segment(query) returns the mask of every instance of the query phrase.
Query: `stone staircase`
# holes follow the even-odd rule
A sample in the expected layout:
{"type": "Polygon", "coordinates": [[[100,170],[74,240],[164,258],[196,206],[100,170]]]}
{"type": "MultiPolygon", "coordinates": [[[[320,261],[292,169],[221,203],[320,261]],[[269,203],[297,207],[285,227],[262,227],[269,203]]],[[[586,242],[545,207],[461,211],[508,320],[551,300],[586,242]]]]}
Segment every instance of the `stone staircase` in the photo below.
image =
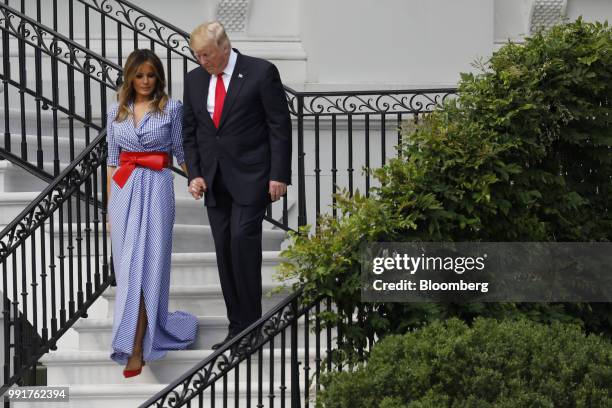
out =
{"type": "MultiPolygon", "coordinates": [[[[225,316],[225,308],[217,275],[214,253],[173,253],[169,310],[185,310],[198,316],[199,330],[197,341],[186,351],[170,351],[164,359],[147,363],[141,375],[130,379],[123,379],[122,367],[109,359],[112,330],[115,289],[111,286],[97,302],[106,304],[105,316],[92,316],[78,321],[73,327],[78,336],[78,344],[75,348],[61,347],[56,351],[46,355],[41,361],[47,368],[48,385],[69,385],[71,402],[60,406],[67,407],[120,407],[135,407],[170,383],[212,353],[210,346],[225,336],[228,322],[225,316]]],[[[278,251],[265,251],[262,272],[265,292],[275,286],[272,276],[278,260],[278,251]]],[[[281,300],[284,294],[264,296],[263,305],[265,311],[281,300]]],[[[175,233],[174,240],[181,239],[181,233],[175,233]]],[[[276,352],[277,360],[281,352],[276,352]]],[[[233,375],[229,382],[233,384],[233,375]]],[[[255,361],[253,370],[257,369],[255,361]]],[[[265,365],[264,370],[270,369],[265,365]]],[[[275,360],[274,364],[281,364],[275,360]]]]}
{"type": "MultiPolygon", "coordinates": [[[[185,178],[175,175],[176,219],[174,231],[169,311],[180,310],[190,312],[198,317],[199,329],[198,340],[187,351],[170,351],[165,359],[147,364],[140,376],[124,380],[122,373],[123,367],[110,360],[110,345],[112,329],[115,288],[110,286],[88,311],[88,318],[79,320],[58,343],[58,349],[44,356],[41,361],[47,369],[47,385],[52,386],[70,386],[70,403],[36,403],[31,406],[85,407],[94,408],[112,406],[116,408],[137,406],[211,354],[210,346],[225,337],[228,323],[218,275],[213,243],[203,200],[195,201],[187,194],[185,178]]],[[[9,222],[36,197],[46,184],[8,161],[0,161],[0,228],[9,222]]],[[[278,303],[286,294],[265,295],[279,284],[272,278],[279,261],[279,252],[286,237],[284,232],[264,222],[263,243],[264,248],[262,273],[264,293],[263,306],[264,312],[278,303]]],[[[263,371],[269,372],[270,364],[274,365],[274,373],[280,373],[280,341],[276,341],[272,357],[268,346],[263,351],[263,371]]],[[[67,123],[59,121],[61,169],[68,164],[68,135],[67,123]]],[[[35,130],[32,126],[36,119],[31,109],[26,115],[29,161],[35,157],[35,130]]],[[[53,143],[48,133],[52,126],[51,117],[47,111],[42,113],[43,145],[46,153],[53,143]]],[[[21,140],[20,122],[12,110],[9,121],[11,127],[13,152],[21,140]]],[[[259,384],[254,373],[251,382],[253,404],[257,404],[257,389],[261,385],[268,396],[270,385],[267,381],[259,384]]],[[[234,406],[236,380],[232,373],[227,384],[230,404],[234,406]]],[[[238,381],[238,394],[244,396],[247,388],[244,368],[238,381]]],[[[52,167],[51,157],[45,156],[44,168],[51,173],[52,167]]],[[[85,146],[81,137],[75,144],[76,155],[85,146]]],[[[286,349],[285,370],[289,378],[289,353],[286,349]]],[[[257,374],[258,366],[256,356],[252,360],[252,372],[257,374]]],[[[289,211],[295,211],[295,203],[290,194],[289,211]]],[[[222,407],[220,398],[222,393],[218,391],[215,397],[218,405],[222,407]]],[[[80,137],[85,133],[80,127],[75,133],[80,137]]],[[[0,122],[4,123],[3,110],[0,106],[0,122]]],[[[275,207],[274,214],[281,214],[280,207],[275,207]]],[[[314,349],[310,354],[309,360],[314,359],[314,349]]],[[[279,396],[279,383],[274,385],[279,396]]],[[[21,402],[20,407],[30,406],[21,402]]],[[[92,139],[98,134],[91,132],[92,139]]]]}

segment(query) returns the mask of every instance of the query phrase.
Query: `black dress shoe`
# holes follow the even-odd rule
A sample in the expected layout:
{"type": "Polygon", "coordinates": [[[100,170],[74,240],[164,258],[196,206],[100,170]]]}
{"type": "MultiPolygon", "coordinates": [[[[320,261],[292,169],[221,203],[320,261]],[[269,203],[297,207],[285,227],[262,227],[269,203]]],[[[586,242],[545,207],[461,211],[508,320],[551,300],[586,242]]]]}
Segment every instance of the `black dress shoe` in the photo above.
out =
{"type": "Polygon", "coordinates": [[[227,333],[229,334],[221,341],[212,345],[211,348],[212,350],[216,350],[220,348],[225,344],[235,337],[235,334],[231,333],[227,333]]]}
{"type": "Polygon", "coordinates": [[[251,347],[250,340],[249,336],[245,336],[247,337],[242,338],[239,342],[232,347],[231,351],[231,355],[240,358],[244,355],[246,355],[248,351],[249,351],[251,347]]]}
{"type": "Polygon", "coordinates": [[[239,358],[246,355],[252,350],[261,342],[262,338],[261,334],[251,334],[241,339],[237,344],[232,347],[231,354],[239,358]]]}

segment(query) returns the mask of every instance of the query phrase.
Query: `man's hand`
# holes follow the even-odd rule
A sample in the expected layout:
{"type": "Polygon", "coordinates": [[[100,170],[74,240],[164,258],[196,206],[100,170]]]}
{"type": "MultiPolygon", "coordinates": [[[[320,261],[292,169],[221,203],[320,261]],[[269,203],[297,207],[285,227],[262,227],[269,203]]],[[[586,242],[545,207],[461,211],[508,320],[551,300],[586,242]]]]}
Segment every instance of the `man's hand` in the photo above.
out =
{"type": "Polygon", "coordinates": [[[272,201],[274,202],[278,200],[286,193],[287,189],[287,184],[285,183],[271,180],[269,183],[269,193],[272,201]]]}
{"type": "Polygon", "coordinates": [[[194,199],[199,200],[207,190],[207,186],[205,180],[201,177],[197,177],[192,180],[191,181],[188,188],[189,193],[191,194],[194,199]]]}

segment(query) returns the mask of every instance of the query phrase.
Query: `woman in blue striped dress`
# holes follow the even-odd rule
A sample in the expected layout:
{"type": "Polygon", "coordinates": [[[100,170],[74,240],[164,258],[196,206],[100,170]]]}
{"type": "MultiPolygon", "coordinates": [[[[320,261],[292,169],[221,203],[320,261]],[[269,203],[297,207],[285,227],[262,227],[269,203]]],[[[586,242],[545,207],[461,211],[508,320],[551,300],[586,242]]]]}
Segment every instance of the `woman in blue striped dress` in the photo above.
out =
{"type": "Polygon", "coordinates": [[[124,377],[139,375],[145,362],[162,358],[167,350],[184,349],[194,342],[197,332],[197,318],[180,310],[169,314],[168,309],[173,226],[175,217],[175,203],[172,171],[168,168],[173,154],[186,173],[181,135],[182,121],[182,106],[180,102],[168,98],[165,92],[165,76],[163,66],[158,57],[150,50],[136,50],[128,57],[124,69],[124,81],[118,94],[118,102],[109,109],[107,120],[109,217],[114,266],[117,284],[112,337],[112,359],[125,366],[124,377]]]}

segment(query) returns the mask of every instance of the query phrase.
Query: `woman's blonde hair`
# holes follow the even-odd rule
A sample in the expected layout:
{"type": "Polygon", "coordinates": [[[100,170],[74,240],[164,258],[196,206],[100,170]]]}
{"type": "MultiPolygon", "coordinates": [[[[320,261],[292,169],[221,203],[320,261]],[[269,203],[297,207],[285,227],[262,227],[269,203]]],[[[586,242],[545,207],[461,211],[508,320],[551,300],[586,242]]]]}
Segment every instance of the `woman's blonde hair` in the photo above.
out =
{"type": "Polygon", "coordinates": [[[163,111],[168,101],[168,96],[165,90],[166,84],[164,68],[162,63],[158,56],[152,51],[148,49],[140,49],[132,51],[127,59],[123,71],[123,82],[118,92],[118,100],[119,108],[116,121],[121,122],[133,114],[128,105],[135,100],[136,93],[133,86],[133,81],[141,65],[148,62],[152,65],[156,76],[156,83],[151,102],[153,112],[160,113],[163,111]]]}

